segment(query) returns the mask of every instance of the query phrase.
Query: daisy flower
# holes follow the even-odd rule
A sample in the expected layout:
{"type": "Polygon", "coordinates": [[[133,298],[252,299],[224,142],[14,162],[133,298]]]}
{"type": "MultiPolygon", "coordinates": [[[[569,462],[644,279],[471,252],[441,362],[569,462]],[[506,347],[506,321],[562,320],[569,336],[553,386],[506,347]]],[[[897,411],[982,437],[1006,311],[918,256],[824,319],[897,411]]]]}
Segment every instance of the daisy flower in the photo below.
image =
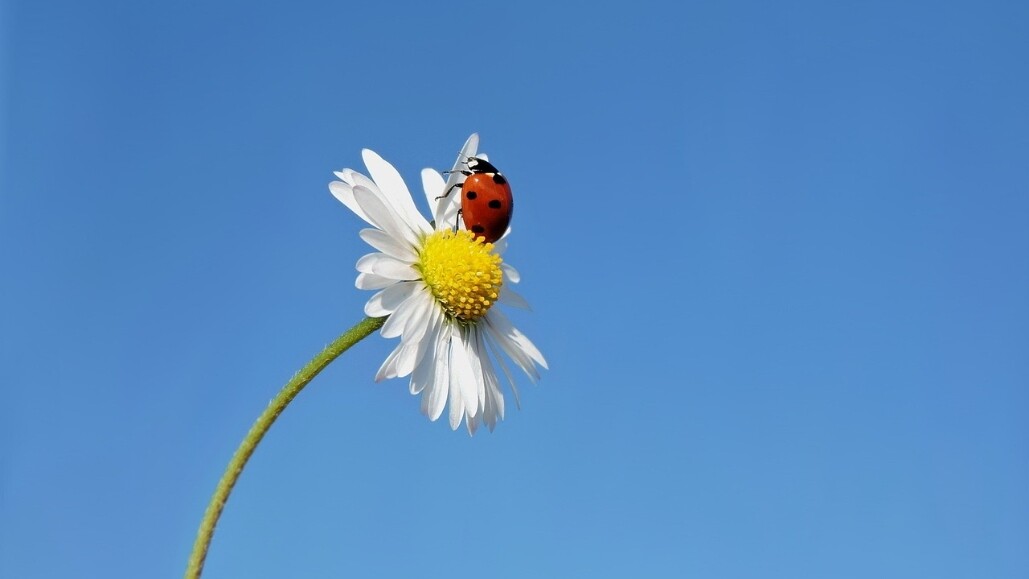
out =
{"type": "Polygon", "coordinates": [[[502,261],[508,233],[495,243],[484,243],[464,229],[455,229],[460,195],[455,193],[442,198],[443,193],[465,178],[458,170],[477,152],[478,137],[475,133],[467,141],[447,179],[432,169],[422,170],[423,188],[434,218],[431,222],[419,212],[407,187],[397,170],[373,151],[361,151],[371,178],[349,168],[335,173],[339,180],[328,185],[333,195],[358,216],[374,227],[361,230],[360,237],[377,251],[357,260],[357,288],[377,291],[364,306],[365,314],[373,317],[390,316],[381,329],[381,336],[401,340],[376,373],[376,380],[410,376],[410,393],[421,396],[421,411],[435,422],[449,403],[449,424],[455,430],[463,420],[472,435],[481,421],[492,431],[504,414],[504,398],[494,360],[500,368],[519,404],[519,393],[504,357],[523,370],[534,383],[540,378],[537,365],[547,369],[546,360],[532,342],[496,307],[498,303],[528,309],[526,301],[509,287],[519,281],[518,271],[502,261]]]}

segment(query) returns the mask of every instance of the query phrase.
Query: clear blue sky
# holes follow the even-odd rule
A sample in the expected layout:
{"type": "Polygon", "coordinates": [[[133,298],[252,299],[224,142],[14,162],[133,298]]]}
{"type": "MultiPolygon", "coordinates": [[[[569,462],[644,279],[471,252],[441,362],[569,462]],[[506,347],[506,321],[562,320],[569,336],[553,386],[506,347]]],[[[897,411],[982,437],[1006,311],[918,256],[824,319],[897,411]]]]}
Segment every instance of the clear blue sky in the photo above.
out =
{"type": "Polygon", "coordinates": [[[511,314],[551,362],[539,387],[523,382],[523,406],[491,433],[468,434],[424,419],[403,381],[371,382],[393,344],[377,336],[360,344],[316,379],[277,423],[244,474],[216,534],[205,577],[549,577],[1026,578],[1029,572],[1029,3],[935,2],[503,3],[136,3],[6,0],[0,4],[0,548],[0,576],[13,578],[180,577],[203,509],[230,454],[265,403],[308,358],[358,319],[369,294],[353,287],[362,223],[328,193],[333,170],[361,166],[360,149],[370,147],[394,163],[417,192],[421,167],[445,168],[473,130],[514,186],[517,206],[510,252],[534,311],[511,314]]]}

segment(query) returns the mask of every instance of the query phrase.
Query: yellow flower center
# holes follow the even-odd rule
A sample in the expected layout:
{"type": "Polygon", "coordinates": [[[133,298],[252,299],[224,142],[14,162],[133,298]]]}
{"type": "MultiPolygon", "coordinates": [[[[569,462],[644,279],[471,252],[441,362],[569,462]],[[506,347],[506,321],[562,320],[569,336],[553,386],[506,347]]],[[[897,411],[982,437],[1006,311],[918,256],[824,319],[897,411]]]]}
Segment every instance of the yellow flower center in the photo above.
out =
{"type": "Polygon", "coordinates": [[[497,298],[502,284],[501,257],[492,253],[493,244],[476,241],[474,235],[469,231],[442,230],[433,233],[425,238],[416,266],[421,272],[425,282],[448,316],[464,322],[472,322],[485,315],[497,298]]]}

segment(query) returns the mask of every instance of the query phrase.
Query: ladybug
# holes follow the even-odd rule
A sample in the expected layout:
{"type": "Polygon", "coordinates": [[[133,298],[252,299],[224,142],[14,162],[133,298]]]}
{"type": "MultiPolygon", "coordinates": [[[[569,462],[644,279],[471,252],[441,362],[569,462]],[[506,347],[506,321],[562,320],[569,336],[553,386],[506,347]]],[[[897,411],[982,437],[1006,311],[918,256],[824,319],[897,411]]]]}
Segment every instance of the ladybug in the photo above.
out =
{"type": "Polygon", "coordinates": [[[468,169],[459,171],[467,177],[464,182],[452,186],[443,197],[448,195],[455,188],[461,189],[461,215],[467,229],[487,243],[496,242],[506,231],[511,219],[513,208],[512,190],[507,180],[500,171],[486,160],[476,157],[470,157],[466,163],[468,169]]]}

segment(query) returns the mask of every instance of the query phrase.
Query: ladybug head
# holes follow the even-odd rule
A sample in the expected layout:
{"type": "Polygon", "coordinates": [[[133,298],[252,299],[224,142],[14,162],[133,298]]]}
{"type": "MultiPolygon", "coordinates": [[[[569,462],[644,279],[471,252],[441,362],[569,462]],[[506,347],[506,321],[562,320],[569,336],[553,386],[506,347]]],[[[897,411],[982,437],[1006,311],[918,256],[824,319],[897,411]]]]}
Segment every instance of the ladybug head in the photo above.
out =
{"type": "Polygon", "coordinates": [[[468,157],[467,165],[472,173],[493,173],[500,174],[499,170],[487,161],[477,157],[468,157]]]}

